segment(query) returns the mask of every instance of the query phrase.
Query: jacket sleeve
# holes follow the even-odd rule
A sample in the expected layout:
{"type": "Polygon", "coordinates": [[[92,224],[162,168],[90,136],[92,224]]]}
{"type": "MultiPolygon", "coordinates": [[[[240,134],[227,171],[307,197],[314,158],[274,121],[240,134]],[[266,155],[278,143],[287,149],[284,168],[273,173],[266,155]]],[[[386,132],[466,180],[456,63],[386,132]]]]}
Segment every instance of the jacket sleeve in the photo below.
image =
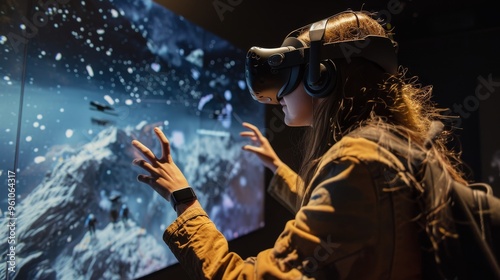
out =
{"type": "Polygon", "coordinates": [[[347,159],[331,165],[318,174],[313,182],[317,182],[313,189],[309,202],[298,211],[294,220],[289,221],[275,243],[274,248],[262,251],[254,258],[243,259],[235,253],[228,252],[228,242],[201,208],[192,208],[184,213],[165,231],[164,239],[176,257],[193,279],[299,279],[303,276],[321,278],[320,274],[337,262],[361,255],[362,248],[373,241],[376,217],[375,196],[367,168],[355,160],[347,159]]]}
{"type": "Polygon", "coordinates": [[[269,184],[268,191],[269,194],[287,209],[291,212],[295,214],[297,211],[299,196],[298,197],[299,189],[303,187],[303,182],[297,174],[289,167],[285,164],[281,164],[277,169],[269,184]]]}

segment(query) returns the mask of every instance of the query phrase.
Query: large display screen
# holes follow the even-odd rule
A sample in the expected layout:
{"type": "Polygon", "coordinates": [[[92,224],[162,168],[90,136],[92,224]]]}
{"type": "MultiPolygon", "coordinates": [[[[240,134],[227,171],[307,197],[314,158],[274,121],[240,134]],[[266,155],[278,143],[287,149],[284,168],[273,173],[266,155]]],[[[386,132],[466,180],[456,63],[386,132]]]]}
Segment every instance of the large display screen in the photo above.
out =
{"type": "Polygon", "coordinates": [[[139,155],[129,144],[137,138],[158,154],[161,148],[151,129],[160,126],[171,141],[173,157],[198,195],[201,203],[219,229],[229,240],[242,236],[263,226],[264,171],[256,156],[240,149],[247,140],[239,136],[242,121],[250,122],[262,128],[264,123],[264,108],[247,93],[244,75],[244,51],[149,0],[56,0],[50,1],[25,1],[27,6],[12,0],[1,16],[0,51],[1,55],[0,76],[0,226],[2,261],[0,265],[0,277],[11,279],[135,279],[174,264],[176,260],[162,240],[163,231],[177,217],[169,204],[148,186],[138,182],[135,177],[144,172],[130,163],[139,155]]]}

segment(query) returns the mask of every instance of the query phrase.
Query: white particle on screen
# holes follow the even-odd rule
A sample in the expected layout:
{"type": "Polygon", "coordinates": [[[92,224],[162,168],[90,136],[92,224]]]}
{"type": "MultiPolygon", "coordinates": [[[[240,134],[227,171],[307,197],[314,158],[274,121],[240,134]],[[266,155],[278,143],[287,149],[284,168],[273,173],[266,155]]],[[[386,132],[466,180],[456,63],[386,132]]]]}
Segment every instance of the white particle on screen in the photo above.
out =
{"type": "Polygon", "coordinates": [[[159,72],[161,68],[160,64],[156,63],[152,63],[151,65],[151,69],[156,72],[159,72]]]}
{"type": "Polygon", "coordinates": [[[243,90],[246,88],[246,82],[242,80],[239,80],[238,83],[239,88],[243,90]]]}
{"type": "Polygon", "coordinates": [[[125,102],[126,105],[132,105],[133,103],[134,102],[130,99],[126,99],[125,102]]]}
{"type": "Polygon", "coordinates": [[[111,14],[113,18],[117,18],[119,15],[119,14],[115,9],[111,9],[111,14]]]}
{"type": "Polygon", "coordinates": [[[62,114],[65,110],[64,108],[60,108],[59,110],[62,114]]]}
{"type": "Polygon", "coordinates": [[[67,129],[65,133],[65,134],[67,138],[71,138],[73,135],[74,131],[71,129],[67,129]]]}
{"type": "Polygon", "coordinates": [[[240,185],[243,187],[245,187],[247,184],[247,178],[245,176],[241,176],[239,180],[240,185]]]}
{"type": "Polygon", "coordinates": [[[192,69],[191,72],[193,79],[198,80],[200,76],[200,72],[198,70],[194,69],[192,69]]]}
{"type": "Polygon", "coordinates": [[[42,156],[38,156],[34,158],[34,162],[37,164],[44,162],[46,159],[46,158],[42,156]]]}
{"type": "Polygon", "coordinates": [[[57,61],[61,60],[62,56],[62,54],[61,53],[57,53],[55,59],[57,61]]]}
{"type": "Polygon", "coordinates": [[[38,121],[39,119],[40,121],[43,117],[43,115],[39,114],[37,116],[38,121]]]}
{"type": "Polygon", "coordinates": [[[114,100],[110,97],[112,96],[106,95],[105,94],[104,98],[110,105],[114,105],[114,100]]]}
{"type": "Polygon", "coordinates": [[[92,69],[91,65],[87,65],[86,68],[87,71],[90,77],[93,77],[94,75],[93,69],[92,69]]]}
{"type": "Polygon", "coordinates": [[[27,136],[25,140],[27,141],[25,142],[31,142],[32,141],[32,137],[31,136],[27,136]]]}
{"type": "Polygon", "coordinates": [[[33,127],[38,128],[39,127],[39,123],[38,122],[34,122],[33,125],[33,127]]]}
{"type": "Polygon", "coordinates": [[[232,94],[230,90],[226,90],[224,93],[224,96],[227,101],[228,99],[228,101],[232,99],[232,94]]]}

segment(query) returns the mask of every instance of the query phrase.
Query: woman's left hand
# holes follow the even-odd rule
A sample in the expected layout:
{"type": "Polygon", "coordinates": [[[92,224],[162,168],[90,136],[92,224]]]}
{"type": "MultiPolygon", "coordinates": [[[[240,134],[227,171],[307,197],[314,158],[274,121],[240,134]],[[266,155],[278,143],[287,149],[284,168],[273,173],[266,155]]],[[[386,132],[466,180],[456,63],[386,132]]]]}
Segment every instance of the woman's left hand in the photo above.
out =
{"type": "Polygon", "coordinates": [[[149,175],[142,174],[137,177],[139,181],[149,185],[166,200],[170,200],[170,194],[174,191],[187,187],[188,183],[184,175],[174,162],[170,152],[170,144],[167,138],[159,128],[155,126],[154,131],[161,143],[162,150],[162,154],[160,158],[156,157],[150,149],[137,140],[132,140],[132,145],[143,154],[147,160],[141,159],[136,159],[132,162],[149,173],[149,175]]]}

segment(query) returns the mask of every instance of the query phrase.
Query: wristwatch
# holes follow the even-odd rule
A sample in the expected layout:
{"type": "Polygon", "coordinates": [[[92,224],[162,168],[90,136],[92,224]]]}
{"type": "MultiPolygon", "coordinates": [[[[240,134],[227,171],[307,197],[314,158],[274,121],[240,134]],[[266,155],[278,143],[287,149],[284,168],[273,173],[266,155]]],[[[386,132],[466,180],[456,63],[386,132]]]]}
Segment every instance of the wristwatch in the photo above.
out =
{"type": "Polygon", "coordinates": [[[176,211],[176,206],[179,204],[183,204],[191,202],[197,199],[197,197],[194,191],[191,187],[185,187],[187,188],[180,189],[175,191],[171,193],[170,200],[172,206],[176,211]]]}

